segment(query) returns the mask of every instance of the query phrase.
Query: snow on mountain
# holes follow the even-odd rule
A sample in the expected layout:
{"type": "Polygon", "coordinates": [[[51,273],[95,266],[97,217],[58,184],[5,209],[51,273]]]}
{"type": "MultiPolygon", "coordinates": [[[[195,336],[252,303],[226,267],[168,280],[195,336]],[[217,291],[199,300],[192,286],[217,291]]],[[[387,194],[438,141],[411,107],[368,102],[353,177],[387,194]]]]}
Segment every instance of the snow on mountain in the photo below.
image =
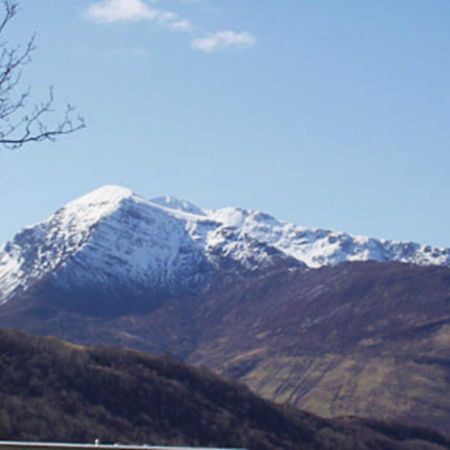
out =
{"type": "Polygon", "coordinates": [[[221,232],[221,224],[210,220],[198,207],[173,200],[153,202],[142,199],[127,189],[115,186],[105,186],[66,205],[43,223],[27,228],[20,232],[0,250],[0,302],[4,302],[14,297],[48,275],[52,277],[54,285],[70,289],[80,289],[87,292],[99,286],[106,286],[109,292],[120,291],[138,295],[161,291],[174,295],[181,292],[195,292],[207,284],[209,278],[223,264],[233,262],[236,270],[252,270],[269,265],[282,255],[248,238],[221,232]],[[194,215],[191,211],[202,212],[194,215]]]}
{"type": "Polygon", "coordinates": [[[348,261],[399,261],[427,265],[450,265],[450,250],[416,244],[373,239],[364,237],[353,237],[345,233],[301,227],[280,221],[265,213],[237,208],[226,208],[210,211],[201,209],[191,203],[166,196],[146,201],[128,189],[116,186],[105,186],[69,203],[44,222],[24,229],[0,249],[0,303],[7,301],[49,275],[56,285],[71,289],[90,289],[103,284],[111,291],[121,290],[138,295],[164,289],[174,295],[181,292],[195,292],[206,286],[211,276],[222,269],[244,271],[269,267],[283,261],[290,266],[306,265],[313,268],[348,261]]]}
{"type": "Polygon", "coordinates": [[[303,227],[278,220],[268,214],[257,211],[250,211],[237,208],[226,208],[210,212],[208,217],[221,223],[226,226],[238,229],[241,235],[249,236],[253,239],[267,244],[300,261],[313,268],[349,261],[367,261],[371,260],[383,262],[394,261],[424,265],[450,265],[450,249],[434,247],[411,242],[403,242],[372,238],[361,236],[352,236],[347,233],[314,228],[303,227]]]}
{"type": "Polygon", "coordinates": [[[171,196],[165,195],[166,196],[161,196],[153,198],[149,201],[152,203],[155,203],[159,205],[170,209],[177,210],[201,216],[206,213],[200,208],[186,200],[181,200],[171,196]]]}

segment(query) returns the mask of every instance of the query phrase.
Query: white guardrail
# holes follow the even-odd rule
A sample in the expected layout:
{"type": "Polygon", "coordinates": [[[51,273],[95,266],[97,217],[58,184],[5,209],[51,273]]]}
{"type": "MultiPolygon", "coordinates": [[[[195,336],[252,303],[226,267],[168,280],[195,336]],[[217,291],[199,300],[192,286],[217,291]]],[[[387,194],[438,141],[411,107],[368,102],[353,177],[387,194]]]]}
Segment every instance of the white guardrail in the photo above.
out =
{"type": "Polygon", "coordinates": [[[0,441],[0,450],[80,450],[247,450],[245,449],[216,448],[196,447],[179,447],[161,446],[139,445],[107,444],[103,444],[97,441],[94,443],[49,443],[43,442],[9,441],[0,441]]]}

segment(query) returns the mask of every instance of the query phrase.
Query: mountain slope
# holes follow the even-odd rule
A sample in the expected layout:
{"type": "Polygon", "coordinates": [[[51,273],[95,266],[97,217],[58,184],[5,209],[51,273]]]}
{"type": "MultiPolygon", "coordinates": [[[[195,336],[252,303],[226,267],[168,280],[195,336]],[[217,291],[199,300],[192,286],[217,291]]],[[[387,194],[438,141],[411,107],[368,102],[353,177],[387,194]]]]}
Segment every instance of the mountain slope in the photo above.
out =
{"type": "Polygon", "coordinates": [[[131,351],[83,347],[52,339],[36,338],[13,332],[0,330],[0,369],[2,373],[0,388],[0,433],[3,439],[20,439],[94,442],[95,437],[108,442],[190,445],[240,446],[255,450],[337,450],[341,449],[368,450],[436,450],[450,448],[450,441],[434,432],[393,423],[385,423],[352,419],[324,420],[309,414],[280,407],[259,398],[242,386],[226,382],[204,370],[194,369],[166,358],[157,358],[131,351]]]}
{"type": "Polygon", "coordinates": [[[450,345],[450,269],[441,267],[420,267],[395,263],[349,263],[300,273],[284,271],[225,289],[202,301],[194,321],[207,330],[188,357],[189,361],[210,367],[244,382],[256,392],[279,402],[289,402],[309,411],[328,416],[347,414],[382,418],[393,417],[419,424],[427,424],[450,434],[450,345]]]}
{"type": "Polygon", "coordinates": [[[326,416],[349,414],[383,419],[396,418],[431,427],[450,434],[450,401],[447,395],[450,389],[450,269],[445,267],[424,267],[394,263],[367,263],[346,264],[309,270],[274,269],[248,277],[237,277],[223,280],[200,295],[169,299],[147,313],[131,313],[109,318],[77,312],[45,301],[45,292],[32,292],[0,308],[0,325],[23,329],[39,334],[52,334],[83,343],[105,343],[132,347],[154,353],[170,352],[195,365],[206,366],[227,376],[244,382],[256,392],[277,402],[288,402],[307,410],[326,416]]]}

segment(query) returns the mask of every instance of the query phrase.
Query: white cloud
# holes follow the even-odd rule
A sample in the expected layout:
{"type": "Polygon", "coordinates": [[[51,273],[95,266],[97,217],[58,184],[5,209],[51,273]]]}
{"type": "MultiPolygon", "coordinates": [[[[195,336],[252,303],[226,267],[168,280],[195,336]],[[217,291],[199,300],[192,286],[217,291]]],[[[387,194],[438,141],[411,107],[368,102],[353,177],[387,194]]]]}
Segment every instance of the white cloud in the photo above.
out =
{"type": "Polygon", "coordinates": [[[254,46],[256,43],[256,39],[250,32],[236,32],[228,30],[223,31],[218,31],[207,35],[206,37],[194,39],[191,44],[193,48],[197,49],[206,53],[212,53],[218,50],[231,47],[242,48],[248,48],[254,46]]]}
{"type": "Polygon", "coordinates": [[[152,21],[176,31],[192,31],[192,24],[186,19],[179,17],[176,13],[155,8],[150,6],[142,0],[101,0],[88,7],[87,12],[87,17],[96,22],[106,23],[121,22],[152,21]]]}
{"type": "Polygon", "coordinates": [[[100,22],[135,21],[144,20],[156,20],[159,12],[155,9],[150,7],[140,0],[105,0],[95,3],[88,7],[87,12],[87,16],[91,19],[100,22]]]}
{"type": "MultiPolygon", "coordinates": [[[[88,7],[86,11],[86,17],[95,22],[102,23],[125,22],[133,22],[146,21],[153,22],[167,29],[180,32],[189,33],[194,32],[197,28],[187,19],[178,15],[174,12],[161,9],[149,5],[150,0],[97,0],[88,7]]],[[[228,30],[220,30],[195,39],[191,42],[191,46],[195,49],[208,53],[213,53],[219,50],[232,47],[237,48],[248,48],[256,45],[256,38],[250,33],[245,31],[239,32],[228,30]]]]}

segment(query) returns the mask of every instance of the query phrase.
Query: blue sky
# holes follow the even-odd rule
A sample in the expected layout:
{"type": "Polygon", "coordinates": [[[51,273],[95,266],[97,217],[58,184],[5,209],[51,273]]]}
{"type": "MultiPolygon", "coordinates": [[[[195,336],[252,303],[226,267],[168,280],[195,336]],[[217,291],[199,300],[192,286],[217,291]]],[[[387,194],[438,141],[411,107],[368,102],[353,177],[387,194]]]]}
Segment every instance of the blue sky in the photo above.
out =
{"type": "Polygon", "coordinates": [[[34,144],[17,151],[0,151],[0,187],[2,194],[0,241],[4,241],[23,226],[43,219],[64,203],[103,184],[122,184],[147,197],[169,193],[210,209],[230,205],[263,210],[295,223],[381,237],[450,246],[450,180],[450,1],[381,0],[377,1],[275,0],[44,0],[20,0],[20,11],[8,32],[9,41],[23,42],[36,31],[38,48],[24,75],[24,85],[30,85],[35,99],[45,98],[47,86],[54,85],[58,108],[68,101],[75,103],[89,125],[85,130],[51,143],[34,144]]]}

